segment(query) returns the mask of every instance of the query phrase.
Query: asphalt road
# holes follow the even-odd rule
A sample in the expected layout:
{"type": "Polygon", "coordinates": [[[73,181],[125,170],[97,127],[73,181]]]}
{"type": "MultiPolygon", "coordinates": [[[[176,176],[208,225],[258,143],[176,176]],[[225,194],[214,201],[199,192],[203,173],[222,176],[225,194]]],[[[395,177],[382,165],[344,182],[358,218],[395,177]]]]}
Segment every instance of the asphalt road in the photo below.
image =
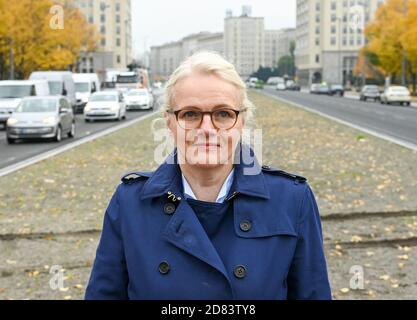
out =
{"type": "Polygon", "coordinates": [[[281,91],[277,91],[272,88],[265,88],[264,92],[274,95],[333,117],[384,135],[411,144],[417,145],[417,108],[397,105],[384,105],[374,102],[365,102],[349,98],[343,98],[320,95],[315,95],[303,92],[281,91]]]}
{"type": "MultiPolygon", "coordinates": [[[[83,119],[82,115],[76,115],[76,137],[71,139],[66,137],[59,143],[46,140],[29,140],[21,141],[12,145],[7,144],[5,128],[0,128],[0,169],[40,154],[44,152],[52,150],[56,148],[92,134],[102,131],[113,126],[117,125],[121,122],[117,121],[98,121],[86,123],[83,119]]],[[[130,120],[144,116],[153,111],[128,111],[126,115],[126,120],[122,120],[122,122],[130,120]]]]}

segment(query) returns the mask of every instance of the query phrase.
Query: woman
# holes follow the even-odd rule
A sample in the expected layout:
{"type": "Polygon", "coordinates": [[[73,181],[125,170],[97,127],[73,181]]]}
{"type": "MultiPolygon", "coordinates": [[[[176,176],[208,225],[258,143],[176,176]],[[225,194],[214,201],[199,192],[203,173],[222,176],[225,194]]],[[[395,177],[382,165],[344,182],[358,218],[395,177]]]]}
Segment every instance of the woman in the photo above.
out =
{"type": "Polygon", "coordinates": [[[192,56],[182,63],[168,81],[165,94],[164,113],[167,125],[175,140],[176,149],[155,172],[129,174],[123,178],[106,211],[103,230],[86,294],[86,299],[330,299],[331,295],[327,274],[318,209],[312,192],[305,178],[264,166],[260,168],[256,160],[249,164],[244,161],[248,152],[253,156],[252,150],[239,142],[243,129],[251,116],[252,106],[247,97],[245,86],[233,66],[216,53],[202,52],[192,56]],[[246,169],[259,168],[257,175],[246,169]]]}

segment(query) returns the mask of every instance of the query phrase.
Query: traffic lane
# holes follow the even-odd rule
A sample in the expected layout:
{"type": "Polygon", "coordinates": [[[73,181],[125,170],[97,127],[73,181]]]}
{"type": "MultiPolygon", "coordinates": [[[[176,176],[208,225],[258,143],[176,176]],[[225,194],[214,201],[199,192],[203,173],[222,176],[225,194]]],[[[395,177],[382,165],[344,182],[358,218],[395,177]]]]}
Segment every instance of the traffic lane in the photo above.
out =
{"type": "Polygon", "coordinates": [[[101,131],[124,122],[145,116],[153,110],[148,111],[128,111],[126,114],[126,120],[120,121],[105,121],[105,120],[86,123],[84,120],[82,115],[76,115],[76,135],[75,139],[66,137],[59,143],[49,140],[43,140],[39,139],[33,140],[23,140],[11,145],[7,143],[5,131],[0,131],[0,169],[40,154],[44,152],[49,151],[87,136],[101,131]]]}
{"type": "Polygon", "coordinates": [[[412,143],[417,144],[417,109],[398,105],[383,105],[373,102],[366,102],[344,98],[334,97],[323,95],[315,95],[306,93],[294,92],[284,92],[266,88],[266,92],[313,109],[334,117],[368,129],[394,137],[412,143]]]}

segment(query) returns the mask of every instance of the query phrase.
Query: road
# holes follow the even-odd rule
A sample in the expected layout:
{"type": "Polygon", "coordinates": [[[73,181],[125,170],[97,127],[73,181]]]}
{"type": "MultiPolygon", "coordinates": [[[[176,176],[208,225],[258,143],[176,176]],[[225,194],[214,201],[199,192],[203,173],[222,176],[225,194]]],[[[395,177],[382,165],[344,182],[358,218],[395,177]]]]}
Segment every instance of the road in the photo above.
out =
{"type": "Polygon", "coordinates": [[[343,98],[320,95],[315,95],[303,92],[281,91],[277,91],[272,88],[265,88],[264,92],[271,94],[297,104],[304,106],[332,117],[389,137],[403,142],[409,144],[417,145],[417,108],[394,105],[383,105],[373,102],[365,102],[348,98],[343,98]]]}
{"type": "MultiPolygon", "coordinates": [[[[60,143],[57,143],[52,141],[36,140],[32,141],[28,140],[9,145],[6,140],[6,133],[4,129],[0,129],[0,169],[4,168],[15,163],[22,161],[47,151],[51,150],[92,134],[99,132],[111,127],[119,124],[121,122],[113,121],[96,121],[92,123],[85,123],[81,115],[76,115],[76,135],[75,139],[64,138],[60,143]]],[[[126,115],[126,121],[147,115],[150,111],[129,111],[126,115]]]]}

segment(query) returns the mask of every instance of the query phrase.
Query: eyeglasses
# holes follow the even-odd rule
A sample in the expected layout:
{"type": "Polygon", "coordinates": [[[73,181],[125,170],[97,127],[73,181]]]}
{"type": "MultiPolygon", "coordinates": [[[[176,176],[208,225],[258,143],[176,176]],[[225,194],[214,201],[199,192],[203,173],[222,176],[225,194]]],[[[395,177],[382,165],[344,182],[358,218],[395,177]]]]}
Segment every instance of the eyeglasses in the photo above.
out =
{"type": "Polygon", "coordinates": [[[195,129],[199,128],[202,122],[203,118],[205,114],[209,114],[213,125],[216,129],[220,129],[227,130],[232,128],[236,125],[238,118],[239,114],[246,111],[246,109],[238,110],[227,108],[223,108],[208,112],[204,112],[200,110],[194,109],[187,109],[174,111],[169,109],[167,112],[175,115],[178,123],[182,129],[195,129]]]}

